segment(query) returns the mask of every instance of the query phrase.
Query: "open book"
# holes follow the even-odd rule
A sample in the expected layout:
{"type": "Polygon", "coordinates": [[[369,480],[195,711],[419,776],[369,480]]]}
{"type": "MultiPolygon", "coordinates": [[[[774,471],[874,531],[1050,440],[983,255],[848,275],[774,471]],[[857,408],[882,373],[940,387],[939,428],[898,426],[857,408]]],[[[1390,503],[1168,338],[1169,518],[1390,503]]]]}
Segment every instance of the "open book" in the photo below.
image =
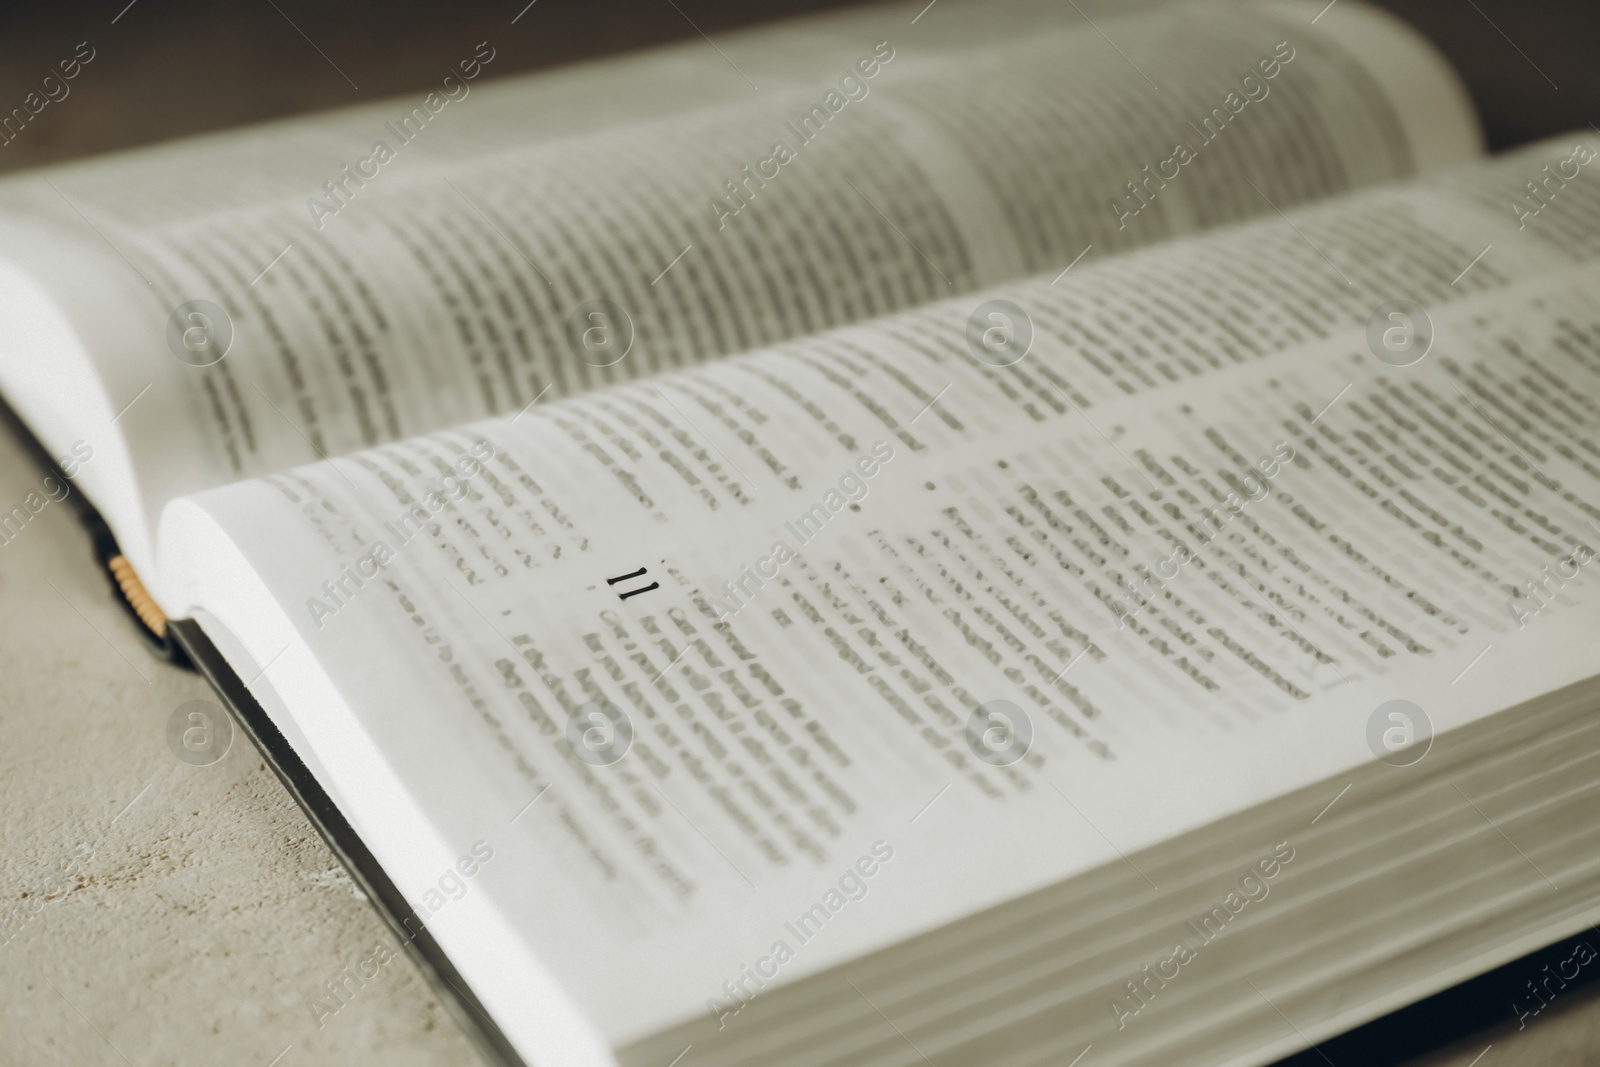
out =
{"type": "MultiPolygon", "coordinates": [[[[527,79],[478,84],[494,43],[469,43],[436,93],[20,177],[0,185],[0,392],[59,467],[45,496],[92,499],[119,587],[157,641],[210,676],[492,1060],[533,1064],[1068,1064],[1266,1062],[1585,927],[1596,889],[1594,629],[1600,610],[1584,583],[1600,530],[1599,201],[1589,132],[1487,162],[1456,76],[1406,27],[1363,5],[1248,2],[1112,8],[1004,0],[870,8],[527,79]]],[[[3,520],[23,536],[32,503],[3,520]]]]}

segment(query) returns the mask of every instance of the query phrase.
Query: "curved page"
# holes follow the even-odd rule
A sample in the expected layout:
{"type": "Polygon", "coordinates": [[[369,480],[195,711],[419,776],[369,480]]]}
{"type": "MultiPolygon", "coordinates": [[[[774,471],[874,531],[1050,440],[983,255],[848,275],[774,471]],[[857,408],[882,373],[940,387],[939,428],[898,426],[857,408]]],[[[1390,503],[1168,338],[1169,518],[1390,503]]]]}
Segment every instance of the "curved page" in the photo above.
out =
{"type": "Polygon", "coordinates": [[[1055,284],[1050,277],[181,500],[165,512],[162,563],[176,605],[209,610],[264,664],[361,833],[408,894],[451,926],[443,939],[465,974],[491,988],[504,934],[555,978],[606,1042],[621,1045],[700,1012],[732,1013],[747,969],[780,984],[996,903],[1372,758],[1390,725],[1376,711],[1407,699],[1441,731],[1593,673],[1590,639],[1600,608],[1574,576],[1594,558],[1600,467],[1593,455],[1600,194],[1580,175],[1535,217],[1512,209],[1524,176],[1595,151],[1583,141],[1543,144],[1513,157],[1089,267],[1055,284]],[[456,900],[416,864],[488,844],[495,853],[456,900]]]}
{"type": "MultiPolygon", "coordinates": [[[[567,108],[574,77],[476,89],[463,72],[448,91],[343,118],[282,125],[141,154],[150,206],[132,208],[99,163],[34,184],[30,202],[82,233],[69,256],[55,237],[12,227],[3,244],[74,324],[116,421],[47,418],[49,388],[20,325],[0,345],[0,384],[50,445],[117,440],[133,458],[134,481],[114,480],[152,516],[174,496],[780,341],[1088,259],[1396,177],[1473,152],[1477,134],[1454,77],[1431,49],[1397,22],[1349,2],[1313,24],[1314,4],[1216,2],[1096,19],[1028,3],[985,5],[985,29],[959,41],[918,19],[818,22],[784,49],[781,29],[738,40],[727,59],[763,88],[753,92],[707,48],[697,54],[683,110],[577,131],[521,112],[567,108]],[[706,92],[711,67],[742,91],[706,92]],[[169,197],[199,187],[189,212],[169,197]]],[[[118,506],[108,518],[159,600],[144,517],[118,506]]],[[[464,70],[492,70],[492,44],[463,54],[464,70]]]]}

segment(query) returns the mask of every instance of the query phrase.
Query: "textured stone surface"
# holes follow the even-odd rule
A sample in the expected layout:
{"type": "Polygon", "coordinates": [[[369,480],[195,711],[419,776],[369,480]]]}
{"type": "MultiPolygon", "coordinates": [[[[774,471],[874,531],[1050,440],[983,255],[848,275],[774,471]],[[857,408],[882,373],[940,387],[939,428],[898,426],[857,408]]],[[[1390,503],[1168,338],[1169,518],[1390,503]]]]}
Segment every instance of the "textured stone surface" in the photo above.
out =
{"type": "MultiPolygon", "coordinates": [[[[456,1064],[476,1062],[470,1047],[411,965],[398,953],[335,1014],[320,1018],[309,1004],[340,971],[395,943],[273,775],[240,734],[222,760],[205,767],[180,762],[166,744],[167,720],[180,703],[212,695],[200,677],[159,663],[146,652],[94,565],[88,540],[66,503],[49,503],[0,553],[0,941],[0,1065],[228,1065],[298,1067],[310,1064],[456,1064]]],[[[0,433],[0,510],[8,510],[40,486],[41,473],[0,433]]]]}

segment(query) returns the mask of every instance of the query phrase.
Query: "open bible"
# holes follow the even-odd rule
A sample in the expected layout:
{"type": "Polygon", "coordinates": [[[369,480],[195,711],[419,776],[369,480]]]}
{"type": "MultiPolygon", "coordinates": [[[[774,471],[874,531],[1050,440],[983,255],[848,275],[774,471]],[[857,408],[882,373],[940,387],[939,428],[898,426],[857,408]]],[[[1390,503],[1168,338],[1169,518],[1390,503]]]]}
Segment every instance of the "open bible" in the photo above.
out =
{"type": "MultiPolygon", "coordinates": [[[[1268,1062],[1586,927],[1599,881],[1593,768],[1600,755],[1588,572],[1600,526],[1599,201],[1592,130],[1487,161],[1456,76],[1410,29],[1359,2],[1105,6],[1003,2],[872,7],[529,78],[492,82],[494,42],[468,42],[435,93],[38,172],[0,184],[0,393],[57,468],[43,497],[87,500],[118,589],[160,649],[205,671],[491,1061],[511,1064],[1068,1064],[1268,1062]]],[[[0,521],[24,536],[31,503],[0,521]]]]}

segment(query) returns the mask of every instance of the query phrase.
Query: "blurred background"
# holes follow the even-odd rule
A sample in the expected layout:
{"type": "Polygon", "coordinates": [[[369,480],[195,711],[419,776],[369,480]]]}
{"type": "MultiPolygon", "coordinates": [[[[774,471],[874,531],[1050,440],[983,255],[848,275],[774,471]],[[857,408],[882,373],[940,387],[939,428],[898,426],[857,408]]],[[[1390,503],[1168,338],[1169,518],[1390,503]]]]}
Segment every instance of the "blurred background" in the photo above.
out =
{"type": "MultiPolygon", "coordinates": [[[[83,41],[95,49],[95,61],[72,85],[70,106],[48,106],[17,140],[0,148],[0,172],[433,87],[445,64],[440,42],[492,40],[498,54],[486,76],[496,78],[847,4],[852,0],[553,0],[446,3],[411,0],[133,0],[98,0],[91,4],[0,4],[0,112],[8,112],[83,41]]],[[[1600,5],[1590,0],[1376,0],[1426,34],[1465,75],[1494,148],[1502,148],[1600,121],[1600,67],[1592,53],[1600,38],[1600,5]]],[[[938,0],[949,5],[982,0],[938,0]]]]}

